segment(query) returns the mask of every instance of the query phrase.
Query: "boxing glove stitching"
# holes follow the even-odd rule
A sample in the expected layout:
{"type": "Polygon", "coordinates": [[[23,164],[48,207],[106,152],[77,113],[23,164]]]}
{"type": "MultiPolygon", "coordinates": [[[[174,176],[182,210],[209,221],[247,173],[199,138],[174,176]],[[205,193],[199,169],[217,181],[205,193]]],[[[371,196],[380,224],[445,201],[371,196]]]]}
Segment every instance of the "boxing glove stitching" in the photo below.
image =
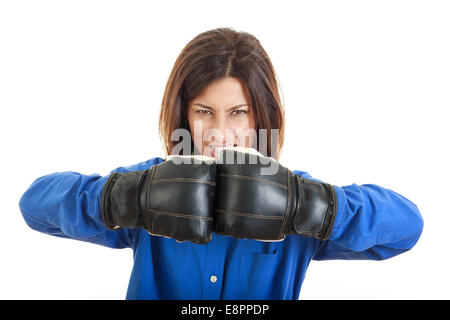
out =
{"type": "Polygon", "coordinates": [[[208,217],[204,217],[191,215],[183,213],[174,212],[170,212],[157,210],[151,209],[149,207],[148,211],[154,214],[158,214],[176,217],[181,218],[186,218],[203,220],[212,221],[213,219],[214,218],[208,217]]]}
{"type": "MultiPolygon", "coordinates": [[[[145,193],[146,191],[145,198],[145,210],[147,211],[149,207],[149,203],[150,191],[152,184],[153,177],[155,173],[157,166],[157,165],[151,168],[150,176],[146,182],[145,185],[145,193]]],[[[144,214],[144,222],[145,230],[146,228],[149,232],[152,231],[151,220],[149,214],[144,214]]]]}
{"type": "Polygon", "coordinates": [[[275,220],[280,220],[284,219],[284,216],[270,216],[258,214],[249,213],[245,213],[227,210],[217,209],[217,208],[213,210],[224,214],[232,214],[245,217],[252,218],[262,219],[275,220]]]}
{"type": "Polygon", "coordinates": [[[285,185],[280,184],[267,179],[257,178],[248,176],[232,174],[219,173],[219,175],[224,177],[241,179],[246,180],[251,180],[268,183],[276,186],[281,188],[285,190],[287,190],[287,186],[285,185]]]}
{"type": "MultiPolygon", "coordinates": [[[[331,217],[331,222],[330,220],[326,230],[323,230],[323,226],[328,215],[330,215],[330,204],[334,203],[333,199],[328,205],[327,210],[326,208],[325,212],[322,217],[322,221],[320,225],[319,231],[314,235],[315,238],[320,240],[324,240],[328,235],[330,228],[333,217],[331,217]],[[322,236],[320,235],[324,233],[325,232],[326,233],[322,236]]],[[[325,183],[323,185],[325,189],[327,189],[328,193],[331,193],[332,197],[334,197],[334,195],[329,184],[325,183]]],[[[331,211],[331,214],[333,214],[333,211],[331,211]]]]}
{"type": "MultiPolygon", "coordinates": [[[[331,204],[335,201],[331,201],[331,202],[325,211],[326,212],[322,215],[322,219],[319,230],[315,235],[314,233],[314,237],[319,240],[325,240],[329,232],[332,220],[330,222],[329,220],[329,225],[328,225],[326,230],[324,230],[323,229],[326,218],[327,220],[327,215],[331,214],[329,209],[330,205],[331,204]],[[325,231],[325,235],[321,236],[324,232],[325,231]]],[[[327,190],[328,192],[332,194],[332,198],[334,196],[332,193],[332,192],[329,184],[323,183],[322,184],[325,189],[329,189],[331,190],[327,190]]],[[[331,212],[332,215],[334,213],[332,212],[331,212]]],[[[333,217],[330,218],[333,219],[333,217]]]]}
{"type": "Polygon", "coordinates": [[[142,208],[141,200],[140,195],[140,190],[142,190],[143,186],[145,183],[149,170],[145,170],[142,175],[139,181],[138,186],[138,191],[136,199],[136,203],[138,210],[138,219],[137,217],[138,225],[141,226],[145,226],[144,219],[144,212],[145,208],[142,208]]]}
{"type": "Polygon", "coordinates": [[[292,199],[292,195],[291,176],[291,172],[288,171],[287,178],[287,187],[288,197],[286,203],[286,209],[283,222],[280,231],[279,238],[281,238],[284,236],[285,232],[285,226],[287,222],[288,221],[292,211],[289,210],[291,205],[292,199]]]}
{"type": "Polygon", "coordinates": [[[201,180],[197,179],[187,178],[169,178],[165,179],[157,179],[153,180],[152,184],[162,183],[171,182],[187,182],[202,183],[207,184],[212,186],[216,186],[216,183],[214,182],[201,180]]]}
{"type": "Polygon", "coordinates": [[[327,240],[331,234],[332,228],[333,228],[337,212],[337,199],[336,192],[333,187],[333,186],[329,184],[325,184],[330,190],[331,191],[332,199],[329,204],[331,205],[331,212],[329,213],[327,209],[327,211],[326,215],[331,214],[331,219],[328,226],[325,235],[322,237],[318,239],[320,240],[327,240]]]}

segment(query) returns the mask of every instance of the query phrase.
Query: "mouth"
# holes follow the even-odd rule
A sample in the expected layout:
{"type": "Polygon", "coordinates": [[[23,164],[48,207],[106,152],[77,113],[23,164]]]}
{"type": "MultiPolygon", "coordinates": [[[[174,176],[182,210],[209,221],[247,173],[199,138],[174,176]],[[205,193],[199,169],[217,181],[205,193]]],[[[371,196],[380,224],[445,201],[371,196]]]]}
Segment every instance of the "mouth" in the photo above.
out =
{"type": "Polygon", "coordinates": [[[211,151],[211,153],[212,157],[216,157],[216,156],[220,150],[221,149],[229,147],[236,147],[237,145],[238,144],[233,144],[217,145],[213,145],[211,144],[207,146],[211,151]]]}

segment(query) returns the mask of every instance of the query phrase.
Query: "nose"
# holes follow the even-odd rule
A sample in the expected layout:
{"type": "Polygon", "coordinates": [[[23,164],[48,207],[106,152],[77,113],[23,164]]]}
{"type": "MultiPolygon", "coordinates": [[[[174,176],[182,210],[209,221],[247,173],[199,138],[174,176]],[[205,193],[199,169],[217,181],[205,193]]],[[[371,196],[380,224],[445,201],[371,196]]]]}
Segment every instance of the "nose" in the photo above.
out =
{"type": "Polygon", "coordinates": [[[209,141],[214,142],[217,144],[220,144],[233,143],[234,137],[233,131],[229,127],[225,117],[221,116],[218,116],[213,122],[211,127],[208,129],[211,129],[210,133],[210,137],[209,141]],[[227,141],[227,138],[229,140],[231,141],[227,141]],[[229,137],[227,137],[228,133],[229,137]]]}

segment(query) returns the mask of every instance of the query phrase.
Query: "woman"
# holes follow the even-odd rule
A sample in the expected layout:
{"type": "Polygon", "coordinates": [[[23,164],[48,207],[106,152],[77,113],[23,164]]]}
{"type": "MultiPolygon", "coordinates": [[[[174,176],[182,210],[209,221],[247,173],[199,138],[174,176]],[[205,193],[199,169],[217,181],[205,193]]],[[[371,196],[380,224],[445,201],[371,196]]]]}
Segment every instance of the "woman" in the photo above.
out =
{"type": "Polygon", "coordinates": [[[312,178],[307,172],[283,168],[269,175],[225,182],[224,177],[238,176],[225,170],[238,168],[248,171],[250,167],[221,165],[217,160],[224,155],[224,147],[259,148],[259,157],[277,165],[284,138],[284,112],[280,101],[275,74],[269,58],[257,39],[250,34],[226,28],[220,28],[202,33],[189,42],[178,57],[168,81],[162,103],[159,126],[167,160],[158,157],[127,167],[119,167],[106,176],[86,175],[70,171],[50,174],[36,179],[20,199],[19,205],[26,223],[33,229],[56,236],[82,240],[114,248],[133,248],[134,262],[126,299],[297,299],[310,260],[343,259],[387,259],[411,249],[419,239],[424,224],[417,206],[398,193],[373,184],[342,186],[333,186],[312,178]],[[256,206],[259,211],[268,206],[275,208],[278,202],[291,209],[259,219],[264,213],[257,217],[231,210],[229,206],[256,206]],[[286,173],[288,184],[275,190],[277,184],[272,180],[270,192],[257,193],[268,185],[253,187],[244,186],[245,179],[256,183],[277,178],[286,173]],[[311,218],[299,213],[309,206],[295,195],[308,186],[317,186],[310,192],[311,218]],[[199,159],[200,164],[176,165],[174,159],[199,159]],[[190,141],[176,138],[190,133],[190,141]],[[246,191],[244,201],[234,201],[241,195],[246,191]],[[161,207],[157,210],[150,209],[156,202],[161,207]],[[275,193],[280,201],[273,201],[275,193]],[[184,156],[176,158],[181,150],[184,156]]]}

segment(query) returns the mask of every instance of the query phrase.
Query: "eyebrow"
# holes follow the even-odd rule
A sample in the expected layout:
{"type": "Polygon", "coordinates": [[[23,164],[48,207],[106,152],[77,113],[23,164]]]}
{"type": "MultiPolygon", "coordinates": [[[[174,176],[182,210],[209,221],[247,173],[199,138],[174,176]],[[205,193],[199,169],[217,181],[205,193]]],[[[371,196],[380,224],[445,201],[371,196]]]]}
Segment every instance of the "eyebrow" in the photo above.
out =
{"type": "MultiPolygon", "coordinates": [[[[201,103],[193,103],[193,107],[194,105],[198,106],[208,109],[213,110],[213,108],[209,106],[205,105],[201,103]]],[[[250,106],[247,104],[241,104],[237,105],[233,107],[232,107],[225,111],[229,111],[245,106],[250,106]]]]}

